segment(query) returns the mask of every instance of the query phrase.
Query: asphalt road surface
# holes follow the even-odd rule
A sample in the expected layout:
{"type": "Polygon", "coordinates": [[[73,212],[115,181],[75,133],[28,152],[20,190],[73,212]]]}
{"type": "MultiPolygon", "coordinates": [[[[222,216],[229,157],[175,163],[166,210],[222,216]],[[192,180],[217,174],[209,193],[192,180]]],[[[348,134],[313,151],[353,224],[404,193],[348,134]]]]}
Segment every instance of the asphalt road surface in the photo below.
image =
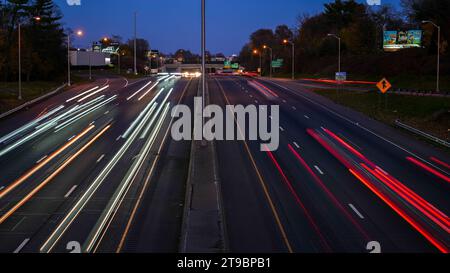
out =
{"type": "MultiPolygon", "coordinates": [[[[230,252],[437,252],[448,252],[450,246],[449,221],[450,201],[448,197],[450,177],[450,158],[447,154],[356,113],[333,104],[309,92],[308,87],[299,82],[226,76],[208,78],[210,102],[221,106],[242,104],[268,108],[272,105],[280,105],[280,143],[278,151],[270,152],[260,151],[261,141],[215,141],[225,221],[227,243],[230,252]]],[[[178,252],[191,142],[172,140],[170,132],[172,122],[171,111],[176,104],[185,104],[193,109],[193,100],[199,85],[198,80],[167,75],[130,81],[116,77],[98,79],[92,83],[77,86],[0,121],[0,252],[178,252]]]]}

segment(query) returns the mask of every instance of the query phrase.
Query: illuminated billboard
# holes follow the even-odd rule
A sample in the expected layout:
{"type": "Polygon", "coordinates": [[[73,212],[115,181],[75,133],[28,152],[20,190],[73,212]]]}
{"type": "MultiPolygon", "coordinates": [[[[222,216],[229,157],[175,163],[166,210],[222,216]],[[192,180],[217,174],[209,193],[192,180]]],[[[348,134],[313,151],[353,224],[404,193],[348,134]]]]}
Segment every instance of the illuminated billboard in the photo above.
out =
{"type": "Polygon", "coordinates": [[[395,51],[407,48],[421,47],[422,37],[422,30],[410,30],[408,31],[384,31],[384,39],[383,46],[385,51],[395,51]]]}

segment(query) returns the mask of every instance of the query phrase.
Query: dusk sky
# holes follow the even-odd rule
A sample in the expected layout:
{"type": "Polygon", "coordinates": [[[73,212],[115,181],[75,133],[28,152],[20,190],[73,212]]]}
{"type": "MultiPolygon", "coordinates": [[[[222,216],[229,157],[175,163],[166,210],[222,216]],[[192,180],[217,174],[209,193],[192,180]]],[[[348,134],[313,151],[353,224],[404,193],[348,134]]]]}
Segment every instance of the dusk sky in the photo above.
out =
{"type": "MultiPolygon", "coordinates": [[[[200,41],[200,0],[81,0],[81,6],[69,6],[66,0],[56,0],[64,15],[65,26],[74,30],[81,29],[85,32],[85,37],[75,40],[75,46],[84,46],[93,41],[114,34],[122,36],[124,40],[133,37],[133,12],[138,11],[138,36],[147,39],[153,49],[158,49],[166,53],[172,53],[181,48],[199,52],[200,41]]],[[[315,14],[323,10],[323,4],[331,1],[319,0],[208,0],[207,5],[207,47],[212,53],[222,52],[227,55],[238,54],[241,48],[248,40],[250,34],[260,28],[274,28],[280,24],[286,24],[291,27],[295,26],[298,15],[306,13],[315,14]]],[[[382,4],[398,5],[399,0],[382,0],[382,4]]]]}

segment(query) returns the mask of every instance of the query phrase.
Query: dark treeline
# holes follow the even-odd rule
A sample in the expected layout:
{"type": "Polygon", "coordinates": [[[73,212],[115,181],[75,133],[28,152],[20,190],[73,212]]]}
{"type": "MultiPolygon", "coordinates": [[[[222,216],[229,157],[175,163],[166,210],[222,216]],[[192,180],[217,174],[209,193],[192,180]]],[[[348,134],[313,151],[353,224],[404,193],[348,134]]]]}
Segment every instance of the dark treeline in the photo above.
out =
{"type": "MultiPolygon", "coordinates": [[[[386,75],[397,75],[409,73],[432,74],[435,70],[435,59],[437,48],[437,29],[430,25],[422,24],[422,20],[431,20],[441,26],[441,53],[443,57],[442,69],[450,74],[448,47],[450,39],[450,0],[401,0],[402,10],[398,11],[390,6],[370,7],[352,0],[337,0],[324,5],[324,11],[315,15],[302,15],[298,17],[297,26],[292,29],[285,25],[278,26],[275,30],[269,29],[260,29],[251,34],[250,40],[242,49],[239,58],[241,63],[249,70],[256,70],[259,65],[259,56],[253,53],[254,48],[261,51],[263,44],[273,48],[274,59],[283,58],[286,64],[276,72],[289,73],[291,65],[291,47],[283,44],[283,40],[287,39],[294,42],[296,47],[296,72],[308,74],[333,74],[337,69],[338,41],[326,35],[330,33],[342,37],[343,70],[355,74],[362,74],[373,75],[382,72],[386,75]],[[410,29],[424,29],[423,48],[405,50],[394,53],[383,53],[383,30],[408,30],[410,29]]],[[[265,49],[263,53],[264,61],[263,67],[267,75],[269,64],[269,51],[265,49]]]]}
{"type": "Polygon", "coordinates": [[[62,68],[66,61],[65,36],[63,28],[60,22],[62,16],[57,6],[50,0],[7,0],[6,3],[1,3],[0,22],[0,74],[5,81],[18,79],[18,26],[21,25],[21,34],[22,74],[25,80],[29,81],[35,79],[47,79],[55,77],[64,71],[62,68]]]}

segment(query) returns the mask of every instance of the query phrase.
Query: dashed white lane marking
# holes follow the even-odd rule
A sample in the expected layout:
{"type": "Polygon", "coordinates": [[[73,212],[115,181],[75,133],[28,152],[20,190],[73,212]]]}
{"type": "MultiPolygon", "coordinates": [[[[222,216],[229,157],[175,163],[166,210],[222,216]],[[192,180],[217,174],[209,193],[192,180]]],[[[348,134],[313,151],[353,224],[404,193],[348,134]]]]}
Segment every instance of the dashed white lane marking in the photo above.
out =
{"type": "Polygon", "coordinates": [[[74,185],[66,194],[64,197],[64,198],[68,198],[73,192],[77,187],[77,185],[74,185]]]}
{"type": "Polygon", "coordinates": [[[48,157],[48,155],[43,156],[41,159],[40,158],[37,162],[36,160],[36,164],[38,164],[48,157]]]}
{"type": "Polygon", "coordinates": [[[110,111],[106,111],[104,114],[106,115],[109,114],[110,111]]]}
{"type": "Polygon", "coordinates": [[[103,154],[98,158],[97,163],[99,163],[105,156],[105,154],[103,154]]]}
{"type": "Polygon", "coordinates": [[[375,136],[384,141],[405,152],[437,168],[437,169],[446,173],[445,171],[440,168],[436,167],[436,166],[425,159],[407,149],[402,147],[399,145],[380,135],[373,131],[346,117],[330,109],[324,105],[313,100],[307,97],[306,96],[294,91],[291,89],[281,85],[274,82],[270,82],[290,92],[293,92],[297,94],[312,103],[327,111],[340,118],[346,121],[375,136]]]}
{"type": "Polygon", "coordinates": [[[358,216],[359,217],[362,219],[364,219],[364,217],[356,208],[353,204],[349,204],[349,206],[358,216]]]}
{"type": "Polygon", "coordinates": [[[76,135],[74,135],[67,140],[68,141],[70,141],[76,137],[76,135]]]}
{"type": "Polygon", "coordinates": [[[26,219],[26,217],[22,217],[17,223],[15,226],[14,224],[14,226],[11,230],[11,231],[15,231],[20,224],[26,219]]]}
{"type": "Polygon", "coordinates": [[[324,172],[316,165],[313,167],[322,175],[324,175],[324,172]]]}
{"type": "Polygon", "coordinates": [[[117,137],[119,138],[116,139],[116,141],[120,141],[118,140],[123,136],[121,135],[117,137]]]}
{"type": "Polygon", "coordinates": [[[280,129],[283,133],[285,131],[284,128],[280,126],[280,129]]]}
{"type": "Polygon", "coordinates": [[[0,191],[4,189],[5,187],[6,186],[1,186],[0,189],[0,191]]]}
{"type": "Polygon", "coordinates": [[[298,143],[297,142],[293,142],[293,144],[297,147],[295,148],[300,149],[300,147],[298,143]]]}
{"type": "Polygon", "coordinates": [[[255,103],[258,104],[259,103],[258,100],[255,100],[255,103]]]}
{"type": "Polygon", "coordinates": [[[283,103],[287,103],[287,101],[283,99],[283,101],[282,99],[283,103]]]}
{"type": "Polygon", "coordinates": [[[355,143],[351,141],[343,135],[341,134],[339,134],[342,138],[351,144],[356,147],[360,150],[362,150],[360,146],[356,145],[355,143]]]}
{"type": "Polygon", "coordinates": [[[293,111],[294,110],[296,110],[298,109],[294,106],[292,106],[293,111]]]}
{"type": "Polygon", "coordinates": [[[311,118],[307,115],[305,115],[303,116],[307,119],[309,119],[311,118]]]}
{"type": "Polygon", "coordinates": [[[16,249],[13,253],[19,253],[25,246],[30,240],[30,238],[26,238],[16,249]]]}
{"type": "Polygon", "coordinates": [[[253,98],[253,95],[249,95],[250,98],[253,98]]]}

